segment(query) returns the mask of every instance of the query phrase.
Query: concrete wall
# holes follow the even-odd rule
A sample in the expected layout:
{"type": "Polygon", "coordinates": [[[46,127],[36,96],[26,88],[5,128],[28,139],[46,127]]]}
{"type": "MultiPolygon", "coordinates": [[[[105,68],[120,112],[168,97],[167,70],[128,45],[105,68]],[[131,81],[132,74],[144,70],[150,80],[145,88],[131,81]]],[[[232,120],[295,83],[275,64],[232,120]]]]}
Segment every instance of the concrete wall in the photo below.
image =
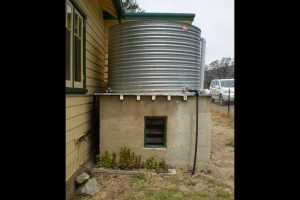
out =
{"type": "MultiPolygon", "coordinates": [[[[103,155],[106,150],[110,153],[115,152],[119,155],[120,147],[125,146],[130,147],[134,153],[142,156],[142,162],[151,156],[157,156],[159,160],[164,159],[166,163],[177,167],[190,168],[193,166],[195,146],[196,112],[196,96],[188,96],[188,100],[184,102],[183,97],[178,97],[172,96],[171,101],[168,101],[166,96],[157,96],[154,102],[151,100],[151,96],[141,96],[141,100],[137,101],[136,96],[124,96],[124,100],[120,100],[119,96],[100,96],[100,154],[103,155]],[[166,148],[144,148],[144,116],[167,116],[166,148]]],[[[197,166],[208,163],[210,159],[211,133],[211,129],[210,96],[199,96],[199,103],[198,149],[197,160],[197,166]]]]}

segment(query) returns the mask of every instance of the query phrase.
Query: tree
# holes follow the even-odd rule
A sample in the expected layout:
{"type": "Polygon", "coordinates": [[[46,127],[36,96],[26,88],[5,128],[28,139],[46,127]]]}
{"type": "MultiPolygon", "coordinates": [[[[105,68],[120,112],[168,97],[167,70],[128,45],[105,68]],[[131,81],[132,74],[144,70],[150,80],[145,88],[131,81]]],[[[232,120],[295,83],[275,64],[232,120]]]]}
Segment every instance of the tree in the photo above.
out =
{"type": "Polygon", "coordinates": [[[234,59],[229,57],[225,57],[220,60],[216,60],[210,63],[208,66],[206,64],[205,71],[205,77],[204,86],[205,88],[209,88],[209,85],[212,79],[223,78],[234,78],[234,59]]]}
{"type": "Polygon", "coordinates": [[[219,63],[219,60],[218,60],[211,62],[209,66],[210,66],[213,71],[214,71],[216,76],[219,78],[231,78],[233,75],[229,72],[231,72],[230,66],[232,65],[232,58],[228,57],[225,57],[224,59],[223,57],[219,63]]]}
{"type": "Polygon", "coordinates": [[[146,11],[142,9],[141,9],[136,1],[137,0],[122,0],[122,6],[124,10],[125,14],[126,12],[133,13],[142,13],[146,11]]]}

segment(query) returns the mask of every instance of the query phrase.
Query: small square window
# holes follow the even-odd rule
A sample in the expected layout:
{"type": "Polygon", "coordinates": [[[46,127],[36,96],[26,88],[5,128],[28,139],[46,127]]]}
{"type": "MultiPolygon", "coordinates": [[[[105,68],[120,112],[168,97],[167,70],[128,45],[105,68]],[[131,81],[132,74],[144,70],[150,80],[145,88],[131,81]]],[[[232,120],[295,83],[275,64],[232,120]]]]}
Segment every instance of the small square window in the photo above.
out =
{"type": "Polygon", "coordinates": [[[145,117],[145,131],[144,146],[147,147],[156,147],[158,148],[165,147],[166,141],[166,117],[145,117]]]}

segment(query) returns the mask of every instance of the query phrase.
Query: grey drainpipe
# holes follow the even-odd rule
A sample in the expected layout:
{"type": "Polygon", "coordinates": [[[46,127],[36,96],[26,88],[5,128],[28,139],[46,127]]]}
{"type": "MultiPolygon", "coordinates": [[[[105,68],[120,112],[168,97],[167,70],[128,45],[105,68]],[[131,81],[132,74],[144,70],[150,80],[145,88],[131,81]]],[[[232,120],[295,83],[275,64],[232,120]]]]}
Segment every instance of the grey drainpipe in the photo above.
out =
{"type": "Polygon", "coordinates": [[[201,38],[202,43],[201,48],[201,76],[200,85],[200,89],[204,89],[204,82],[205,66],[205,56],[206,46],[206,42],[205,38],[201,38]]]}
{"type": "Polygon", "coordinates": [[[95,134],[96,128],[96,110],[95,112],[96,104],[96,97],[95,93],[97,92],[94,92],[93,95],[93,116],[92,129],[95,134]]]}

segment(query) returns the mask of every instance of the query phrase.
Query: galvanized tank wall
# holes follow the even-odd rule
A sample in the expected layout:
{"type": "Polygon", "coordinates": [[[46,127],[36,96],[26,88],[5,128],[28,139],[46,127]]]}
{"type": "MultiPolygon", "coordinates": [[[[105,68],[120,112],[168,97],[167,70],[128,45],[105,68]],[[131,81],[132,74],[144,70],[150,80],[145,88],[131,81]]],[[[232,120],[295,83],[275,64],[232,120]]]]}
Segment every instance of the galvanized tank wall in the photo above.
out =
{"type": "Polygon", "coordinates": [[[200,36],[201,30],[193,25],[169,21],[138,21],[132,22],[122,23],[112,27],[109,32],[108,84],[115,92],[143,92],[141,93],[154,92],[181,93],[186,86],[192,89],[200,89],[200,69],[201,65],[200,36]]]}

